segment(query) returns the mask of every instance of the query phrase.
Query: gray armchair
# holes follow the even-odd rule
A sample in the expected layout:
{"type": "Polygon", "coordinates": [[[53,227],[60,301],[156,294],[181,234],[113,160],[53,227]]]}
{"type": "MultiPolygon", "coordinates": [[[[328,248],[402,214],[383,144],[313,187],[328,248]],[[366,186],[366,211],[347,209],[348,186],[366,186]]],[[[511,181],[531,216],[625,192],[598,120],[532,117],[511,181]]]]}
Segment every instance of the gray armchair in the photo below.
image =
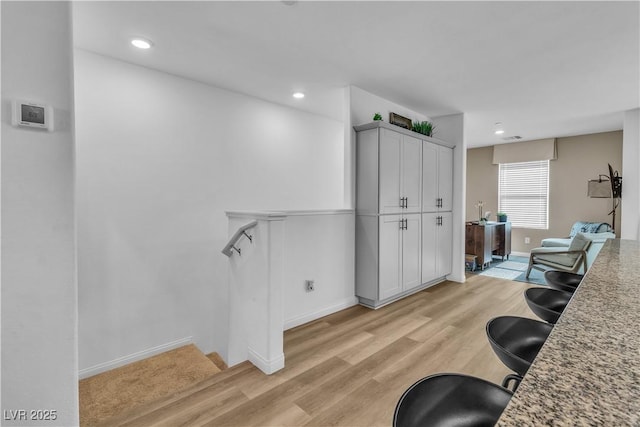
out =
{"type": "Polygon", "coordinates": [[[541,247],[532,249],[530,254],[529,265],[525,277],[528,278],[532,269],[543,271],[550,269],[565,271],[576,273],[582,268],[585,273],[588,267],[587,260],[587,253],[593,241],[581,233],[577,233],[570,243],[569,247],[541,247]]]}

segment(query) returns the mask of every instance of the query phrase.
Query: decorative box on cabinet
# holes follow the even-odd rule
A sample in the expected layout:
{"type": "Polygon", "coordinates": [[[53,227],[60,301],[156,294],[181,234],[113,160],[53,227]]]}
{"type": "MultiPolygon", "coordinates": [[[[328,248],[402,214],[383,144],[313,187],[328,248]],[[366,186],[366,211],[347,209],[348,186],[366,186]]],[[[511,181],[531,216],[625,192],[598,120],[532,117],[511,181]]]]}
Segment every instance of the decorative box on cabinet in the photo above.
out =
{"type": "Polygon", "coordinates": [[[428,215],[423,214],[422,196],[425,183],[437,187],[432,193],[447,198],[450,207],[452,193],[452,149],[450,144],[381,122],[376,122],[357,127],[356,165],[356,294],[363,305],[376,308],[443,280],[451,270],[452,227],[451,212],[443,212],[447,206],[441,206],[428,215]],[[430,160],[425,170],[423,151],[424,146],[435,147],[437,154],[435,168],[430,160]],[[423,173],[437,173],[434,179],[443,185],[423,179],[423,173]],[[427,229],[423,230],[423,225],[428,223],[427,229]],[[441,158],[445,165],[440,165],[441,158]]]}

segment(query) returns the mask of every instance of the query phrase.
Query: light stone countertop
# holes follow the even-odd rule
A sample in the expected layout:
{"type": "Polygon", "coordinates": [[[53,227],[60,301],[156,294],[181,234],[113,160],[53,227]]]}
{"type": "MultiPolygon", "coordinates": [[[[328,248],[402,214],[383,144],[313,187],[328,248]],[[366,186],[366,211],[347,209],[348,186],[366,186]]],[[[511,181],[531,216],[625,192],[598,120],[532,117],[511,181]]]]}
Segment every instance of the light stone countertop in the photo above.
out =
{"type": "Polygon", "coordinates": [[[609,426],[640,425],[640,241],[614,239],[607,241],[553,330],[497,424],[501,426],[564,426],[587,425],[609,426]]]}

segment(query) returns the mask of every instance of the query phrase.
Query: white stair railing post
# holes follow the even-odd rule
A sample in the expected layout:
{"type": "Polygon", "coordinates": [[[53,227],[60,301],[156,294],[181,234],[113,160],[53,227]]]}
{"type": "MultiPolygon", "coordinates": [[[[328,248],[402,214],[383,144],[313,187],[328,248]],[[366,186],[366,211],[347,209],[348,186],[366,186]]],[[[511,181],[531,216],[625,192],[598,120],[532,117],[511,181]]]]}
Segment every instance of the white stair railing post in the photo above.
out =
{"type": "Polygon", "coordinates": [[[250,219],[254,219],[258,222],[251,230],[252,242],[242,243],[241,256],[233,256],[229,258],[230,284],[229,288],[230,302],[230,321],[228,362],[230,366],[248,360],[264,372],[270,374],[284,367],[283,334],[283,317],[284,243],[284,227],[286,215],[279,213],[257,214],[248,219],[247,214],[228,212],[230,232],[237,230],[250,219]]]}

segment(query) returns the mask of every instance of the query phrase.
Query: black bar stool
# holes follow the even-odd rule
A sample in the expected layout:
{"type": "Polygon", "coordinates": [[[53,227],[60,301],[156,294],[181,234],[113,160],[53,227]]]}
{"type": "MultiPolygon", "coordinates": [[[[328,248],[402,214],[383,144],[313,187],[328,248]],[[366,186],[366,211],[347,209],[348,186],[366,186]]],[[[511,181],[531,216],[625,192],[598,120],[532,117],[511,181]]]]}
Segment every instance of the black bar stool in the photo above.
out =
{"type": "Polygon", "coordinates": [[[524,294],[526,302],[530,309],[541,319],[552,324],[556,323],[572,297],[572,293],[570,293],[554,289],[550,289],[534,287],[526,290],[524,294]]]}
{"type": "Polygon", "coordinates": [[[573,293],[581,282],[584,276],[585,275],[580,274],[562,271],[553,270],[549,270],[544,273],[545,280],[550,288],[562,291],[573,293]]]}
{"type": "Polygon", "coordinates": [[[516,372],[505,377],[501,386],[508,388],[510,382],[514,381],[514,391],[516,390],[520,382],[546,340],[553,327],[551,324],[527,318],[511,316],[502,316],[491,319],[486,326],[487,337],[495,353],[506,366],[516,372]]]}
{"type": "Polygon", "coordinates": [[[444,373],[429,376],[420,380],[407,389],[401,397],[397,404],[394,415],[393,422],[393,427],[443,426],[492,426],[496,423],[512,396],[512,392],[495,384],[476,377],[458,374],[448,374],[444,373]]]}

